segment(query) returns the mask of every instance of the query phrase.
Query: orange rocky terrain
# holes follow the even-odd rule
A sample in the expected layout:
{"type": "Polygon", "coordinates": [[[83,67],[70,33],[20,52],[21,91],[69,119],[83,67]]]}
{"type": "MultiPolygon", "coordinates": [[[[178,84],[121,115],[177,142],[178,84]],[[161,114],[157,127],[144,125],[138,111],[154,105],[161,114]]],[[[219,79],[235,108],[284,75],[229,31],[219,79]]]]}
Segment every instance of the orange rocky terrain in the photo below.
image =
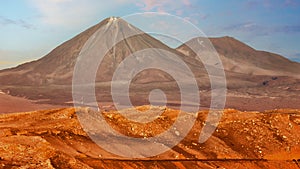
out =
{"type": "MultiPolygon", "coordinates": [[[[300,162],[300,114],[300,110],[288,109],[283,109],[261,112],[243,112],[232,109],[226,109],[218,126],[212,136],[204,143],[198,143],[199,134],[203,126],[208,113],[207,111],[202,111],[198,112],[196,122],[192,129],[184,139],[178,144],[165,153],[152,157],[133,159],[126,158],[115,155],[106,151],[94,143],[82,128],[77,118],[76,111],[81,114],[97,113],[89,109],[85,108],[78,108],[75,112],[75,108],[66,108],[64,109],[57,109],[24,113],[4,114],[0,116],[0,168],[102,168],[178,168],[182,169],[187,168],[300,168],[300,162]]],[[[139,123],[128,120],[115,111],[101,112],[105,119],[115,130],[125,135],[133,137],[152,137],[171,127],[173,123],[177,118],[179,111],[163,107],[142,106],[135,108],[143,113],[146,110],[156,111],[163,110],[162,114],[158,116],[155,120],[147,123],[139,123]]],[[[96,131],[106,134],[111,137],[105,128],[100,128],[96,131]]],[[[132,146],[130,148],[134,152],[136,147],[132,146]]],[[[133,109],[128,109],[124,111],[130,112],[133,109]]]]}

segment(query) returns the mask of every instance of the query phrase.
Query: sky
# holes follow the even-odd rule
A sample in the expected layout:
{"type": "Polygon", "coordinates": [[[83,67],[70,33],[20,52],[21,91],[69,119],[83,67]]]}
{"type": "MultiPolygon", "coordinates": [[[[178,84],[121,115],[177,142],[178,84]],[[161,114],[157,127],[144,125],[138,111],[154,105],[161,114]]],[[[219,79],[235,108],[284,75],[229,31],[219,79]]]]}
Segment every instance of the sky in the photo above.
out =
{"type": "Polygon", "coordinates": [[[187,20],[195,25],[209,37],[231,36],[258,50],[263,50],[268,51],[282,55],[294,61],[300,62],[300,0],[228,0],[224,1],[218,0],[111,0],[107,1],[91,0],[10,0],[10,1],[0,1],[0,69],[12,67],[22,63],[41,58],[62,43],[70,39],[76,35],[106,18],[112,16],[126,16],[134,13],[149,12],[162,12],[178,16],[187,20]]]}

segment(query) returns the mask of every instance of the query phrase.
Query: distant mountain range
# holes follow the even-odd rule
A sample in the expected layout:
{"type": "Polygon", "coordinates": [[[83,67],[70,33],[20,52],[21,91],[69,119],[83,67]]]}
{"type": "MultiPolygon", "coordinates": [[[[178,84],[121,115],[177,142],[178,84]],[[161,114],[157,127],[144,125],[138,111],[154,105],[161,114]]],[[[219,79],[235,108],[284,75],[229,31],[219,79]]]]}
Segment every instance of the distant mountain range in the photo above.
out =
{"type": "MultiPolygon", "coordinates": [[[[85,43],[99,28],[104,26],[108,27],[108,34],[116,36],[120,36],[127,32],[142,32],[142,31],[119,18],[115,22],[108,18],[98,24],[90,28],[62,44],[45,56],[38,60],[26,63],[13,68],[2,70],[0,72],[0,83],[3,85],[40,85],[63,84],[71,84],[74,66],[81,49],[85,43]]],[[[231,73],[236,73],[248,75],[260,75],[283,76],[299,77],[300,71],[300,64],[289,60],[279,55],[268,52],[258,51],[235,39],[230,37],[221,37],[219,38],[211,38],[209,39],[219,54],[224,66],[224,68],[228,75],[231,73]]],[[[181,57],[194,70],[195,74],[201,74],[201,63],[196,59],[195,54],[186,44],[193,45],[197,48],[199,38],[192,39],[176,49],[172,49],[158,40],[145,33],[143,33],[136,36],[129,38],[117,44],[113,52],[108,52],[100,67],[98,76],[96,81],[110,81],[112,74],[117,66],[124,58],[130,54],[143,49],[152,48],[157,48],[169,51],[181,57]],[[195,65],[196,62],[200,65],[195,65]]],[[[151,82],[151,76],[156,76],[168,81],[172,79],[167,75],[156,72],[151,75],[150,72],[144,74],[139,81],[151,82]]]]}

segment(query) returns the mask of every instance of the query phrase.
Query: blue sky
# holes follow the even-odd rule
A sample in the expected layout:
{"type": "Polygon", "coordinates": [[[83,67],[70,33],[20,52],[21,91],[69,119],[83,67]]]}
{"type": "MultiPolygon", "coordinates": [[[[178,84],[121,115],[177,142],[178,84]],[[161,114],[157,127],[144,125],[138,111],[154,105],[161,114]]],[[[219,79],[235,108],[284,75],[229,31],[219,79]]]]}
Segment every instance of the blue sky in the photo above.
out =
{"type": "Polygon", "coordinates": [[[55,47],[93,25],[110,16],[122,16],[140,12],[164,12],[184,18],[190,21],[203,31],[208,36],[216,37],[223,36],[231,36],[259,50],[264,50],[280,54],[294,61],[300,61],[300,0],[228,0],[224,1],[210,0],[111,0],[107,1],[91,0],[11,0],[9,1],[1,1],[0,10],[0,69],[10,67],[28,61],[40,58],[49,52],[55,47]]]}

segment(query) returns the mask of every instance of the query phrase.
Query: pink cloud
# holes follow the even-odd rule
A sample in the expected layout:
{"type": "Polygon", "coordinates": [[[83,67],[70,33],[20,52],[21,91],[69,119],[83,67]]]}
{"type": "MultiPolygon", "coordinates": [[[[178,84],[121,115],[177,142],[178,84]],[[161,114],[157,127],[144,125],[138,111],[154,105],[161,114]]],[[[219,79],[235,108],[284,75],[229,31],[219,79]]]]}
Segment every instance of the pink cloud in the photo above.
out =
{"type": "Polygon", "coordinates": [[[163,2],[159,0],[144,0],[143,3],[144,3],[144,7],[143,10],[148,11],[149,11],[156,7],[162,6],[162,4],[163,2]]]}
{"type": "Polygon", "coordinates": [[[150,11],[165,12],[171,10],[175,10],[179,8],[181,8],[185,6],[189,6],[191,5],[190,0],[182,0],[178,1],[168,0],[143,0],[142,4],[143,4],[142,10],[146,11],[150,11]]]}
{"type": "Polygon", "coordinates": [[[183,4],[187,6],[190,6],[191,4],[189,0],[182,0],[183,4]]]}
{"type": "Polygon", "coordinates": [[[182,15],[183,13],[183,11],[181,10],[177,10],[176,13],[176,15],[182,15]]]}

